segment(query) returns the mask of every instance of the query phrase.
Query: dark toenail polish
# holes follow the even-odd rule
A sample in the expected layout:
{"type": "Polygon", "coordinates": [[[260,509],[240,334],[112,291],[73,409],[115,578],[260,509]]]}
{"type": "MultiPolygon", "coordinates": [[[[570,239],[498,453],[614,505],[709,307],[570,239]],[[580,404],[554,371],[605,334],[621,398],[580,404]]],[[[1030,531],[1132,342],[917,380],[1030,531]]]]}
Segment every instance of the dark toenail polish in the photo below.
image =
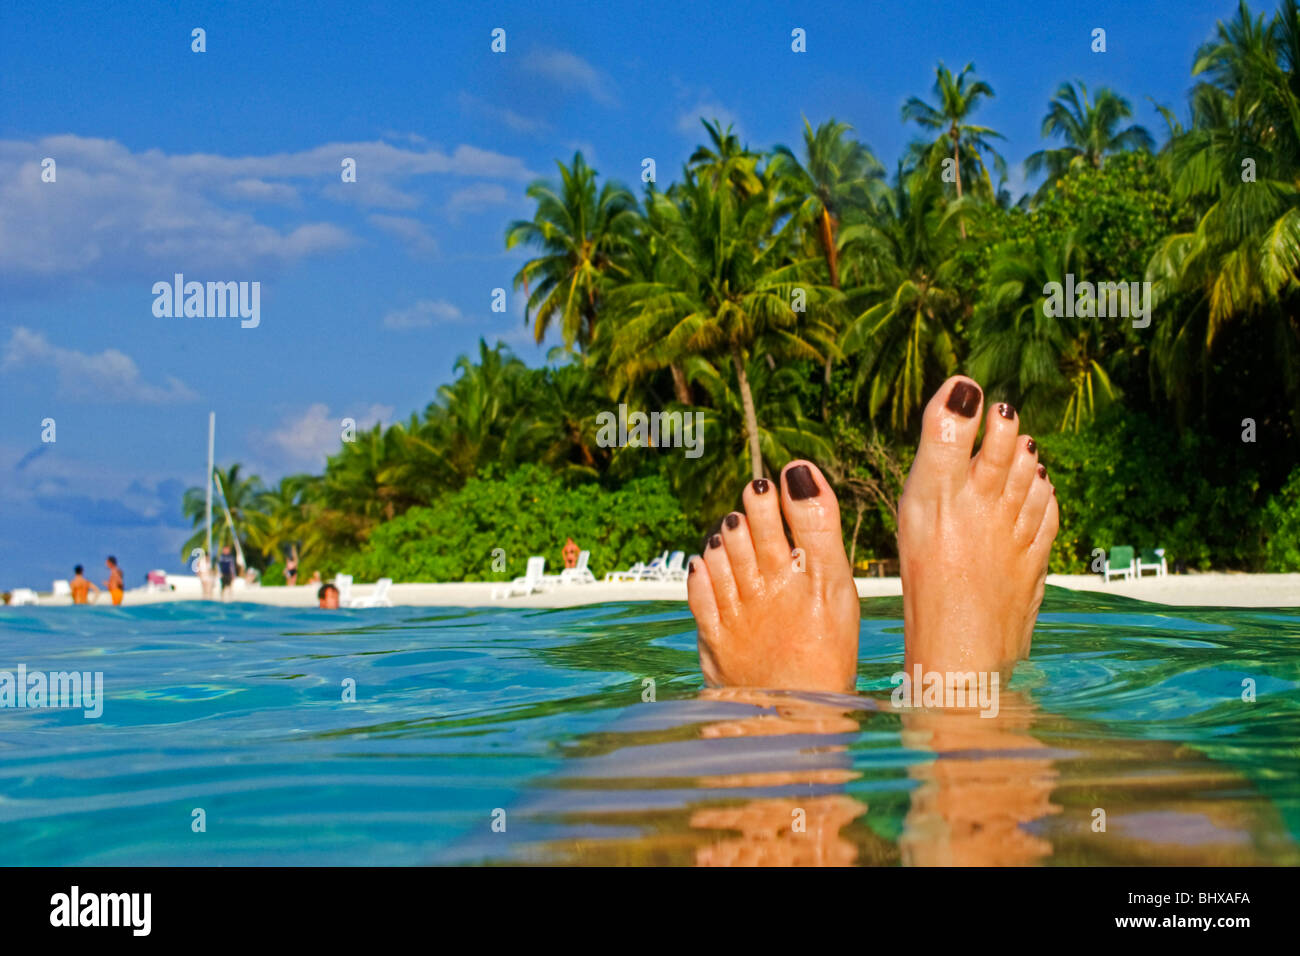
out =
{"type": "Polygon", "coordinates": [[[722,543],[722,539],[720,535],[715,533],[716,534],[711,535],[708,541],[708,548],[716,548],[720,547],[722,543]]]}
{"type": "Polygon", "coordinates": [[[819,488],[808,466],[800,465],[788,470],[785,477],[787,491],[793,500],[803,500],[818,496],[819,488]]]}
{"type": "Polygon", "coordinates": [[[1031,438],[1027,440],[1026,447],[1030,453],[1034,453],[1036,450],[1036,442],[1031,438]]]}
{"type": "Polygon", "coordinates": [[[770,482],[764,478],[759,478],[752,481],[753,490],[758,494],[766,494],[770,487],[770,482]]]}
{"type": "Polygon", "coordinates": [[[1056,494],[1056,490],[1053,486],[1052,491],[1053,496],[1057,495],[1056,494]]]}
{"type": "Polygon", "coordinates": [[[692,559],[688,567],[688,576],[694,574],[696,570],[696,563],[694,559],[692,559]]]}
{"type": "Polygon", "coordinates": [[[733,512],[726,516],[724,522],[727,528],[733,530],[737,527],[740,521],[740,517],[737,513],[733,512]]]}
{"type": "Polygon", "coordinates": [[[1007,403],[1000,403],[998,406],[998,411],[1001,416],[1007,419],[1014,419],[1016,414],[1015,408],[1007,403]]]}
{"type": "Polygon", "coordinates": [[[979,405],[981,394],[979,389],[971,383],[965,382],[960,382],[955,385],[947,401],[947,408],[951,411],[968,418],[973,417],[979,405]]]}
{"type": "Polygon", "coordinates": [[[1038,474],[1040,478],[1046,478],[1047,472],[1044,466],[1040,465],[1038,468],[1038,474]]]}

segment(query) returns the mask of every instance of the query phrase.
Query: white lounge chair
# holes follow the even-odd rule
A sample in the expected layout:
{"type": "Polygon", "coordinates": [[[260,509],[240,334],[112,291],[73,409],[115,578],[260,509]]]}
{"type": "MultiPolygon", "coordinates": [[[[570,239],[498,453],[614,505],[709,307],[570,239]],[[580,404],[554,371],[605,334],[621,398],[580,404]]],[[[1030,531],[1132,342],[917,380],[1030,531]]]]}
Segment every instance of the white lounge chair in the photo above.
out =
{"type": "Polygon", "coordinates": [[[375,589],[372,594],[366,597],[354,598],[348,606],[354,608],[392,607],[392,604],[387,595],[392,583],[392,578],[381,578],[376,582],[375,589]]]}
{"type": "Polygon", "coordinates": [[[677,582],[686,580],[685,557],[684,552],[680,551],[673,551],[664,570],[663,580],[677,582]]]}
{"type": "Polygon", "coordinates": [[[333,582],[339,593],[339,603],[340,607],[351,607],[351,590],[353,582],[353,576],[346,574],[336,574],[333,582]]]}
{"type": "Polygon", "coordinates": [[[657,581],[665,579],[668,560],[670,555],[668,551],[664,551],[661,555],[653,559],[640,573],[635,579],[639,581],[657,581]]]}
{"type": "Polygon", "coordinates": [[[636,580],[638,575],[646,568],[645,562],[636,562],[632,567],[624,571],[608,571],[604,578],[605,582],[616,581],[636,580]]]}
{"type": "Polygon", "coordinates": [[[1107,584],[1112,577],[1122,577],[1133,581],[1137,575],[1136,562],[1133,548],[1129,546],[1113,546],[1105,561],[1104,568],[1104,579],[1107,584]]]}
{"type": "Polygon", "coordinates": [[[11,594],[10,604],[15,606],[28,605],[38,605],[38,599],[35,591],[27,588],[15,588],[11,594]]]}
{"type": "Polygon", "coordinates": [[[53,583],[52,592],[54,597],[70,597],[71,593],[70,582],[66,579],[62,580],[55,580],[53,583]]]}
{"type": "Polygon", "coordinates": [[[590,552],[582,549],[579,554],[576,567],[562,570],[559,583],[563,585],[595,583],[595,578],[588,567],[590,552]]]}
{"type": "Polygon", "coordinates": [[[541,556],[530,556],[526,566],[526,574],[522,577],[517,577],[511,582],[493,589],[492,594],[493,598],[529,595],[544,588],[544,576],[545,558],[541,556]]]}

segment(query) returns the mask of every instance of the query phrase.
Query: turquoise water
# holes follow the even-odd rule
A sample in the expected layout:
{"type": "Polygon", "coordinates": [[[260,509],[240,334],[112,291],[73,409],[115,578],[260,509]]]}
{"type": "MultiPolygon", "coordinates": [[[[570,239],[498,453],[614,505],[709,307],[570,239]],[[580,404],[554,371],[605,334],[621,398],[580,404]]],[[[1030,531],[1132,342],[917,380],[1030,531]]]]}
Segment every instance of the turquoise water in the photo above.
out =
{"type": "Polygon", "coordinates": [[[25,864],[814,863],[1295,863],[1300,861],[1300,610],[1175,609],[1049,588],[1031,657],[1003,690],[999,715],[900,712],[889,705],[890,675],[902,666],[901,599],[864,600],[858,697],[722,694],[702,690],[690,616],[682,604],[628,604],[557,610],[403,608],[330,612],[192,603],[121,608],[7,608],[0,612],[0,670],[103,671],[103,717],[85,720],[80,710],[0,708],[0,864],[25,864]],[[347,680],[355,681],[355,702],[343,701],[347,680]],[[1245,680],[1253,682],[1255,701],[1242,700],[1245,680]]]}

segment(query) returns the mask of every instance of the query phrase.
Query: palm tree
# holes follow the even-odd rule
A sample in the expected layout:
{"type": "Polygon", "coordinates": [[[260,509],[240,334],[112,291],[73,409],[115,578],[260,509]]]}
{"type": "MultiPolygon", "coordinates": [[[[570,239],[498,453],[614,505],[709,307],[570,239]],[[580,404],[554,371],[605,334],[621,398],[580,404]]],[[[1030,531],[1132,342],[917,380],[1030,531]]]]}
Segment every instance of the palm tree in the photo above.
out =
{"type": "Polygon", "coordinates": [[[688,167],[698,175],[709,180],[715,189],[724,183],[728,184],[739,199],[743,200],[761,192],[764,187],[757,169],[761,156],[742,146],[729,125],[725,131],[721,129],[721,121],[716,119],[711,122],[700,119],[710,138],[710,145],[700,145],[692,154],[688,162],[688,167]]]}
{"type": "Polygon", "coordinates": [[[779,189],[796,201],[794,216],[804,223],[815,223],[815,234],[822,254],[826,261],[831,287],[840,288],[839,259],[837,228],[845,210],[851,207],[871,209],[887,187],[884,181],[884,167],[866,147],[847,137],[853,127],[830,119],[814,131],[805,117],[804,122],[804,163],[800,162],[788,147],[778,145],[774,150],[774,164],[779,189]]]}
{"type": "Polygon", "coordinates": [[[558,319],[566,347],[571,348],[575,342],[585,348],[595,334],[603,283],[608,274],[621,271],[620,261],[636,230],[639,216],[635,198],[626,188],[608,181],[597,190],[596,175],[578,151],[569,167],[557,162],[561,178],[560,186],[537,180],[527,188],[527,195],[538,203],[533,219],[516,221],[506,231],[506,249],[525,244],[541,248],[543,254],[526,262],[514,278],[514,288],[523,288],[528,298],[527,315],[534,315],[534,338],[540,345],[551,323],[558,319]]]}
{"type": "MultiPolygon", "coordinates": [[[[994,96],[992,88],[983,80],[973,80],[974,64],[967,64],[955,77],[941,61],[936,68],[935,92],[939,105],[934,106],[916,97],[908,98],[902,109],[903,122],[913,121],[924,129],[940,132],[939,138],[925,150],[934,159],[949,152],[953,160],[957,200],[962,199],[964,178],[969,178],[971,186],[978,184],[981,192],[991,198],[994,193],[991,180],[980,153],[989,153],[1001,178],[1005,178],[1005,162],[988,141],[1004,137],[987,127],[972,125],[967,122],[983,99],[994,96]],[[961,162],[966,159],[965,173],[961,162]],[[968,74],[973,81],[968,83],[968,74]]],[[[966,238],[965,224],[959,220],[960,237],[966,238]]]]}
{"type": "MultiPolygon", "coordinates": [[[[1218,25],[1216,38],[1197,51],[1193,73],[1202,78],[1193,90],[1191,126],[1169,147],[1175,201],[1197,212],[1195,229],[1166,237],[1147,267],[1159,300],[1171,298],[1184,303],[1159,330],[1155,358],[1167,390],[1181,396],[1195,367],[1208,370],[1215,343],[1230,323],[1249,324],[1253,341],[1270,343],[1266,351],[1290,397],[1300,389],[1300,327],[1295,306],[1300,288],[1300,9],[1295,0],[1285,0],[1271,21],[1253,16],[1243,0],[1233,21],[1218,25]]],[[[1300,428],[1300,402],[1287,401],[1296,424],[1300,428]]]]}
{"type": "MultiPolygon", "coordinates": [[[[223,470],[219,465],[214,469],[224,495],[213,493],[213,549],[218,552],[226,545],[234,543],[221,503],[223,499],[229,511],[242,548],[247,554],[250,550],[248,536],[250,514],[257,512],[259,499],[265,494],[266,489],[261,479],[256,475],[244,477],[241,464],[236,463],[223,470]]],[[[188,560],[194,549],[206,547],[206,487],[194,486],[185,491],[182,501],[182,513],[191,519],[196,531],[181,547],[182,560],[188,560]]]]}
{"type": "Polygon", "coordinates": [[[1049,316],[1043,291],[1049,281],[1064,285],[1067,273],[1075,273],[1080,282],[1086,280],[1073,236],[1067,235],[1058,245],[1040,237],[1030,244],[1009,242],[995,248],[984,295],[972,327],[971,375],[984,384],[987,397],[1004,397],[1016,406],[1029,429],[1051,425],[1062,431],[1075,431],[1094,420],[1099,409],[1120,397],[1106,364],[1119,358],[1123,334],[1112,321],[1093,317],[1049,316]]]}
{"type": "Polygon", "coordinates": [[[839,345],[846,356],[862,352],[855,381],[855,391],[868,387],[868,415],[873,418],[888,401],[892,427],[905,430],[928,388],[957,370],[959,345],[953,324],[962,304],[956,289],[955,243],[952,228],[953,215],[941,206],[942,188],[937,179],[918,169],[906,174],[900,167],[891,201],[881,219],[845,228],[842,238],[846,257],[855,261],[855,271],[865,276],[862,284],[846,291],[847,302],[859,312],[846,326],[839,345]]]}
{"type": "Polygon", "coordinates": [[[1154,148],[1154,141],[1145,128],[1135,124],[1118,130],[1119,123],[1133,115],[1130,102],[1105,86],[1098,90],[1095,101],[1089,102],[1087,89],[1083,81],[1062,84],[1051,101],[1042,125],[1042,137],[1061,136],[1066,144],[1058,148],[1039,150],[1025,159],[1026,173],[1034,175],[1046,169],[1049,183],[1064,175],[1072,163],[1083,162],[1100,169],[1106,155],[1119,151],[1154,148]]]}
{"type": "Polygon", "coordinates": [[[758,354],[822,361],[836,347],[824,307],[835,298],[835,291],[810,279],[810,261],[789,259],[789,233],[776,231],[772,205],[762,193],[739,202],[729,189],[717,189],[707,180],[690,179],[671,195],[654,195],[649,216],[668,256],[663,278],[656,281],[624,284],[615,293],[619,309],[630,317],[622,324],[612,358],[618,364],[639,355],[641,363],[661,365],[694,357],[732,363],[743,410],[752,478],[764,475],[761,434],[748,373],[749,359],[758,354]],[[796,289],[803,293],[809,312],[795,311],[796,289]]]}

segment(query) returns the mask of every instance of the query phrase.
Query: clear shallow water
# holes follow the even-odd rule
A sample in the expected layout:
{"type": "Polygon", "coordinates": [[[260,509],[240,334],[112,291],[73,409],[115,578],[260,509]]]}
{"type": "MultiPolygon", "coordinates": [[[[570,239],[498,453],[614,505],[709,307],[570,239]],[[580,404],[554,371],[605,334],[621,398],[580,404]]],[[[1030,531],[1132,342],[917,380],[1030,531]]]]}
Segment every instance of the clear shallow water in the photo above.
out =
{"type": "Polygon", "coordinates": [[[890,706],[890,675],[902,667],[901,599],[864,600],[858,697],[732,694],[702,690],[690,616],[681,604],[633,604],[557,610],[403,608],[331,612],[191,603],[114,609],[8,608],[0,612],[0,670],[103,671],[104,716],[87,721],[80,710],[0,710],[0,865],[44,864],[789,863],[1297,864],[1300,854],[1300,611],[1175,609],[1049,588],[1031,656],[1002,691],[999,714],[900,712],[890,706]],[[206,833],[191,832],[193,809],[206,811],[206,833]],[[356,681],[356,703],[342,702],[344,679],[356,681]],[[1241,701],[1245,678],[1255,681],[1255,702],[1241,701]],[[492,830],[497,810],[504,811],[505,833],[492,830]]]}

